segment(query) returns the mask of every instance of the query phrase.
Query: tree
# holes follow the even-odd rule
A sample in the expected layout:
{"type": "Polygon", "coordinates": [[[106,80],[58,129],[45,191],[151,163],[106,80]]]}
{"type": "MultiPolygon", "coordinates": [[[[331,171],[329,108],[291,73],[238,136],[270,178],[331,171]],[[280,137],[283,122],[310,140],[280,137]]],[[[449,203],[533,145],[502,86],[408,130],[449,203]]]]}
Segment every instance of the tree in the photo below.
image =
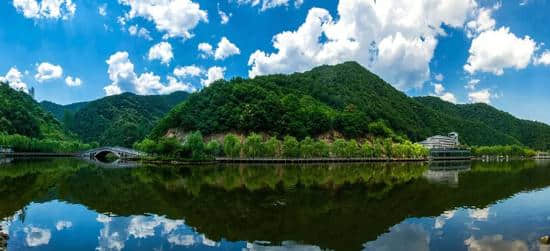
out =
{"type": "Polygon", "coordinates": [[[330,147],[328,143],[322,140],[321,140],[314,142],[314,156],[317,157],[330,157],[330,147]]]}
{"type": "Polygon", "coordinates": [[[213,139],[206,144],[206,153],[211,156],[216,157],[220,156],[223,154],[223,150],[221,145],[218,141],[213,139]]]}
{"type": "Polygon", "coordinates": [[[240,157],[241,147],[240,139],[234,134],[229,133],[231,134],[227,134],[224,138],[224,142],[223,146],[224,152],[226,156],[236,158],[236,157],[240,157]]]}
{"type": "Polygon", "coordinates": [[[184,147],[190,151],[191,153],[191,158],[194,160],[201,160],[205,159],[206,155],[205,146],[202,134],[200,131],[196,131],[186,136],[184,147]]]}
{"type": "Polygon", "coordinates": [[[337,139],[332,143],[331,150],[332,154],[336,157],[347,157],[347,144],[346,140],[342,139],[337,139]]]}
{"type": "Polygon", "coordinates": [[[264,145],[263,148],[265,152],[265,156],[272,157],[280,157],[281,155],[281,142],[275,137],[271,137],[262,145],[264,145]]]}
{"type": "Polygon", "coordinates": [[[244,153],[246,157],[253,158],[259,157],[263,155],[264,153],[262,141],[262,137],[258,134],[252,133],[245,140],[245,142],[243,146],[243,153],[244,153]]]}
{"type": "Polygon", "coordinates": [[[361,146],[361,156],[367,158],[375,157],[374,156],[374,149],[367,140],[361,146]]]}
{"type": "Polygon", "coordinates": [[[285,136],[284,138],[282,150],[283,150],[283,156],[285,157],[289,157],[296,158],[300,156],[300,145],[296,138],[291,136],[285,136]]]}

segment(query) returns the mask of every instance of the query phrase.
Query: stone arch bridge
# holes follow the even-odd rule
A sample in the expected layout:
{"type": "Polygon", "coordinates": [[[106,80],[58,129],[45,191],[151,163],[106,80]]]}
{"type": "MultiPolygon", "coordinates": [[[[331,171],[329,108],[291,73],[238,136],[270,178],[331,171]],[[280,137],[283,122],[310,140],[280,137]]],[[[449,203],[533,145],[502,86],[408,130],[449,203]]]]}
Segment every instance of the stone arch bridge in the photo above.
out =
{"type": "Polygon", "coordinates": [[[83,152],[80,156],[84,158],[102,160],[110,153],[114,154],[114,155],[120,159],[130,159],[139,157],[144,155],[144,153],[131,149],[120,147],[102,147],[94,149],[93,149],[83,152]]]}

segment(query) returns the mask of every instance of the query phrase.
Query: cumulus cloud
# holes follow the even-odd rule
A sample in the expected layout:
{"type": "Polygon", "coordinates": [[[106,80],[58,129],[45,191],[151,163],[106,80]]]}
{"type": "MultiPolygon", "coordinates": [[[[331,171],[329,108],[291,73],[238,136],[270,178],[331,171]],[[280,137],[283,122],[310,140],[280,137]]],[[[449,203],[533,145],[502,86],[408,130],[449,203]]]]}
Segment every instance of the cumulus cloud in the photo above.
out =
{"type": "Polygon", "coordinates": [[[433,96],[439,97],[441,99],[445,101],[453,103],[457,103],[457,100],[454,94],[449,92],[446,92],[444,87],[443,85],[439,83],[435,83],[434,85],[433,83],[434,89],[434,93],[430,94],[433,96]]]}
{"type": "Polygon", "coordinates": [[[213,55],[214,53],[212,45],[211,45],[208,43],[201,43],[198,45],[198,49],[200,52],[201,57],[206,58],[213,55]]]}
{"type": "Polygon", "coordinates": [[[338,4],[339,19],[335,20],[327,10],[318,8],[310,9],[305,21],[296,31],[287,31],[277,34],[273,39],[274,53],[268,53],[258,50],[251,55],[249,61],[249,77],[274,73],[283,73],[300,72],[321,64],[335,64],[350,60],[354,60],[378,74],[399,88],[404,89],[422,86],[424,82],[430,78],[430,70],[429,65],[438,41],[437,37],[444,34],[443,25],[461,29],[477,7],[477,3],[473,0],[448,1],[432,0],[409,1],[405,0],[387,1],[341,0],[338,4]]]}
{"type": "Polygon", "coordinates": [[[492,30],[495,28],[496,22],[492,17],[492,12],[498,10],[501,6],[499,2],[491,8],[481,8],[476,11],[477,16],[476,19],[469,21],[466,25],[467,37],[472,38],[480,33],[488,30],[492,30]]]}
{"type": "Polygon", "coordinates": [[[490,30],[482,32],[480,35],[473,39],[471,47],[469,50],[469,57],[464,68],[469,74],[473,74],[479,71],[484,72],[492,73],[496,75],[502,75],[504,72],[504,68],[508,68],[523,69],[527,67],[536,49],[536,43],[528,35],[523,38],[519,38],[509,31],[509,27],[503,27],[497,30],[490,30]]]}
{"type": "Polygon", "coordinates": [[[106,62],[109,66],[108,71],[109,77],[112,83],[104,88],[106,95],[114,95],[122,93],[123,90],[129,90],[133,89],[136,93],[141,95],[156,94],[165,94],[181,90],[190,92],[195,90],[190,84],[179,82],[173,77],[167,77],[168,81],[168,85],[162,82],[160,77],[151,72],[143,73],[139,75],[134,71],[134,64],[130,61],[128,53],[125,51],[120,51],[110,56],[110,57],[106,62]]]}
{"type": "Polygon", "coordinates": [[[226,24],[228,23],[230,18],[232,14],[228,14],[220,9],[220,6],[218,2],[218,14],[220,18],[220,23],[222,24],[226,24]]]}
{"type": "Polygon", "coordinates": [[[104,16],[108,15],[107,14],[107,4],[102,4],[104,5],[100,5],[98,8],[98,11],[99,15],[104,16]]]}
{"type": "Polygon", "coordinates": [[[76,77],[74,79],[72,76],[68,76],[65,78],[65,82],[67,86],[72,87],[81,86],[82,82],[81,79],[76,77]]]}
{"type": "MultiPolygon", "coordinates": [[[[468,94],[469,101],[472,103],[484,103],[489,104],[491,103],[491,99],[493,96],[490,91],[489,89],[484,89],[477,91],[473,91],[469,93],[468,94]]],[[[483,211],[475,211],[473,215],[477,215],[475,214],[483,211]]]]}
{"type": "Polygon", "coordinates": [[[201,80],[201,84],[206,87],[217,80],[223,79],[224,77],[225,72],[226,68],[222,67],[214,66],[215,67],[211,67],[208,69],[206,74],[207,78],[201,80]]]}
{"type": "Polygon", "coordinates": [[[26,227],[25,226],[24,231],[26,235],[25,239],[26,243],[29,247],[35,247],[39,246],[46,245],[48,244],[51,238],[51,231],[48,229],[44,229],[36,227],[30,226],[31,227],[26,227]]]}
{"type": "Polygon", "coordinates": [[[435,80],[438,81],[443,81],[444,79],[444,75],[442,74],[436,74],[434,77],[435,80]]]}
{"type": "Polygon", "coordinates": [[[37,74],[35,75],[35,79],[39,82],[41,82],[49,80],[61,78],[63,74],[63,70],[61,66],[52,64],[47,62],[43,62],[37,66],[37,74]]]}
{"type": "Polygon", "coordinates": [[[179,77],[188,77],[188,76],[192,77],[196,77],[201,75],[202,73],[202,69],[194,65],[189,65],[191,66],[177,67],[175,68],[173,72],[174,76],[179,77]]]}
{"type": "Polygon", "coordinates": [[[148,54],[148,58],[150,61],[155,60],[160,60],[162,64],[169,64],[169,62],[173,59],[173,55],[172,48],[171,44],[167,42],[161,42],[151,47],[148,54]]]}
{"type": "Polygon", "coordinates": [[[153,22],[154,22],[158,31],[166,33],[165,38],[180,37],[186,39],[193,37],[192,30],[201,22],[208,22],[208,16],[206,11],[201,9],[199,4],[189,0],[118,0],[121,4],[129,6],[130,10],[126,14],[124,19],[127,20],[137,17],[141,17],[153,22]]]}
{"type": "Polygon", "coordinates": [[[13,67],[9,69],[9,71],[4,76],[0,76],[0,82],[7,83],[11,88],[28,93],[28,89],[27,85],[22,79],[22,75],[20,71],[15,67],[13,67]]]}
{"type": "Polygon", "coordinates": [[[131,25],[130,27],[129,25],[128,31],[130,35],[139,37],[143,38],[147,40],[153,40],[151,36],[150,35],[150,31],[143,27],[140,28],[138,25],[131,25]]]}
{"type": "Polygon", "coordinates": [[[550,65],[550,50],[547,50],[544,52],[538,57],[534,60],[534,64],[537,65],[546,65],[546,66],[550,65]]]}
{"type": "Polygon", "coordinates": [[[229,57],[234,55],[238,55],[241,53],[239,48],[233,43],[226,38],[228,37],[222,37],[220,41],[219,41],[215,50],[209,43],[201,43],[198,45],[198,49],[202,58],[207,58],[213,56],[215,60],[223,60],[229,57]]]}
{"type": "Polygon", "coordinates": [[[214,54],[214,58],[217,60],[222,60],[233,55],[238,55],[240,54],[240,50],[236,45],[229,41],[226,37],[222,37],[220,41],[217,46],[218,46],[214,54]]]}
{"type": "Polygon", "coordinates": [[[59,19],[61,18],[65,20],[73,17],[76,11],[76,4],[73,3],[72,0],[42,0],[39,2],[36,0],[13,0],[13,5],[17,10],[18,12],[22,13],[24,17],[28,18],[37,19],[47,18],[48,19],[59,19]]]}

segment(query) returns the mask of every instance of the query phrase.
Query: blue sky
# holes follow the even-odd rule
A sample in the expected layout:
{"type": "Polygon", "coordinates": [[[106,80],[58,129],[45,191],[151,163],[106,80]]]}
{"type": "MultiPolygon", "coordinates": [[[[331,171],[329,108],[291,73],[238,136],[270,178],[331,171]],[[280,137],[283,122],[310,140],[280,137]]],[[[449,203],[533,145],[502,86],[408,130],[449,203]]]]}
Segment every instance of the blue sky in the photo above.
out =
{"type": "Polygon", "coordinates": [[[455,103],[486,102],[519,117],[550,123],[549,100],[550,58],[550,18],[548,14],[550,3],[546,0],[497,1],[493,0],[421,0],[417,1],[399,0],[388,1],[358,0],[122,0],[115,1],[77,0],[7,0],[0,3],[0,15],[4,18],[0,25],[0,79],[9,80],[14,88],[35,88],[37,100],[48,100],[63,104],[96,99],[106,95],[129,91],[141,94],[163,94],[178,90],[197,91],[219,78],[230,79],[235,76],[250,77],[266,74],[300,72],[321,64],[332,64],[355,60],[411,96],[434,95],[455,103]]]}

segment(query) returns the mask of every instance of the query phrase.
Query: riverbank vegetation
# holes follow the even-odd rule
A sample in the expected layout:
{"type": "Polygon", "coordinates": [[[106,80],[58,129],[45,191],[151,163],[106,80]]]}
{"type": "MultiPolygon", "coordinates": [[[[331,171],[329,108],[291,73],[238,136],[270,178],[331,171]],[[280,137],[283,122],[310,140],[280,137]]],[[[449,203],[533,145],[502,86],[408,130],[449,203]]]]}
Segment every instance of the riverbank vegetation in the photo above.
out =
{"type": "Polygon", "coordinates": [[[354,139],[347,140],[342,138],[330,141],[308,137],[300,140],[292,136],[286,136],[282,138],[264,136],[256,133],[252,133],[245,137],[227,133],[221,142],[215,139],[205,142],[201,132],[197,131],[187,135],[181,144],[175,137],[164,137],[157,140],[146,139],[134,145],[136,149],[159,156],[173,158],[199,160],[212,159],[216,157],[243,158],[420,158],[427,158],[429,151],[421,145],[413,143],[407,140],[395,141],[391,138],[374,138],[360,142],[354,139]]]}
{"type": "Polygon", "coordinates": [[[478,157],[489,156],[494,157],[498,156],[519,157],[526,157],[524,158],[533,157],[536,155],[536,151],[527,147],[516,145],[509,146],[490,146],[472,147],[472,155],[478,157]]]}
{"type": "Polygon", "coordinates": [[[31,138],[17,134],[13,135],[0,134],[0,147],[8,148],[16,152],[37,152],[60,153],[68,153],[77,152],[94,148],[98,147],[98,143],[85,144],[79,141],[75,140],[65,140],[45,139],[41,139],[31,138]]]}

